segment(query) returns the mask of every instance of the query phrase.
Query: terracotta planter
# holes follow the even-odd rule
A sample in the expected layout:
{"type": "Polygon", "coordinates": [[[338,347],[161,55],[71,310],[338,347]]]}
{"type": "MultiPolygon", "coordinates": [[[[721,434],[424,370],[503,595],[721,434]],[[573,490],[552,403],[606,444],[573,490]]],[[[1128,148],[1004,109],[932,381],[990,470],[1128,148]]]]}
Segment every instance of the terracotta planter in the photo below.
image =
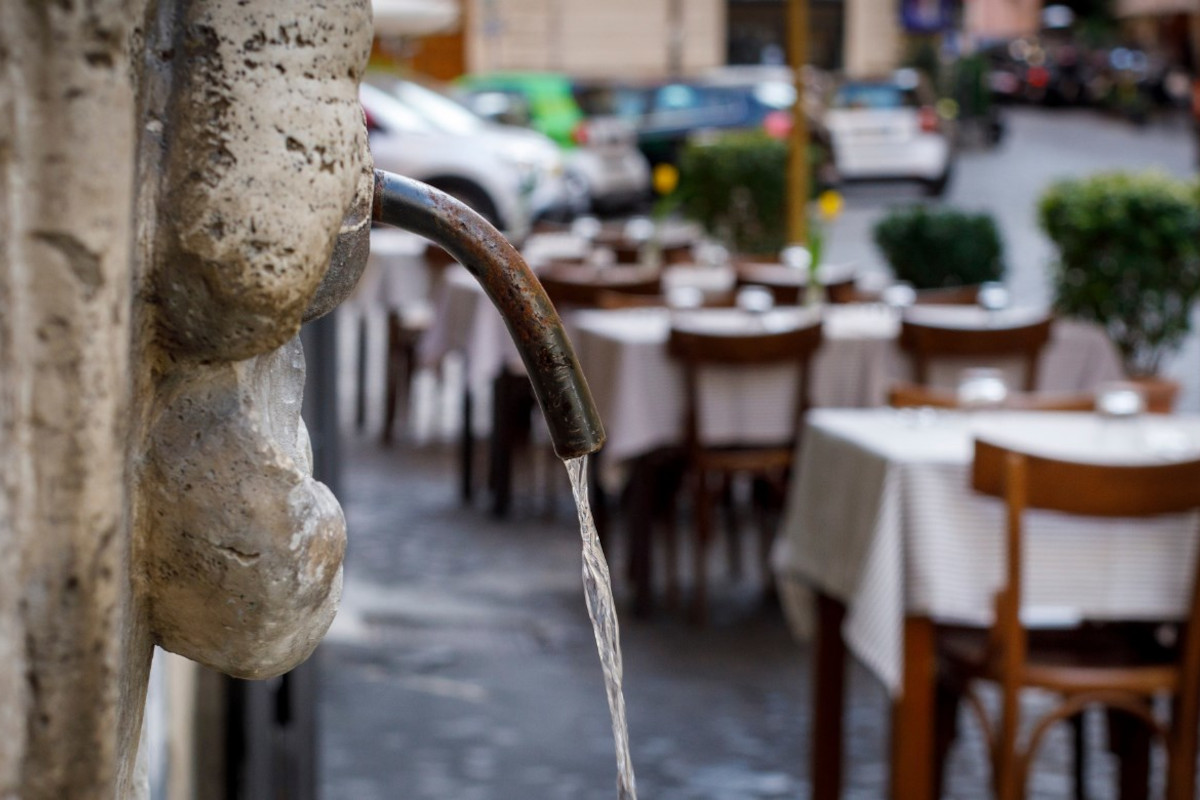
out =
{"type": "Polygon", "coordinates": [[[1128,382],[1136,386],[1144,395],[1147,413],[1171,414],[1181,387],[1178,382],[1154,375],[1128,377],[1128,382]]]}

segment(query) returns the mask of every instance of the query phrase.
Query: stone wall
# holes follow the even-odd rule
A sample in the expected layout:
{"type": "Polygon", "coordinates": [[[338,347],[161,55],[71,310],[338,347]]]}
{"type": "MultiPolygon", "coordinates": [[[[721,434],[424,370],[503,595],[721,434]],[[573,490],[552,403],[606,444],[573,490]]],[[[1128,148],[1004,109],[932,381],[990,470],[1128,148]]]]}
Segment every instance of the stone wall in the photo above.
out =
{"type": "Polygon", "coordinates": [[[725,0],[607,0],[601,3],[588,0],[463,0],[470,5],[466,15],[467,69],[474,72],[493,70],[552,70],[585,77],[654,78],[669,76],[673,3],[678,10],[681,35],[682,73],[691,74],[725,64],[725,0]]]}

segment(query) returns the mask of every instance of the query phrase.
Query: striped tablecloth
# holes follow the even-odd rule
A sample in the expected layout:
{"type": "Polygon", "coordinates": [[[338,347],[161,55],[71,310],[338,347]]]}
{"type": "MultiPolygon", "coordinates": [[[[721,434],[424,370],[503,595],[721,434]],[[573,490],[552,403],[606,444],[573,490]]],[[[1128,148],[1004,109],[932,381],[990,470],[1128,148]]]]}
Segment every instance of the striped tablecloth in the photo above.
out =
{"type": "MultiPolygon", "coordinates": [[[[683,382],[680,368],[670,360],[666,347],[672,318],[670,310],[649,308],[608,311],[580,311],[567,320],[571,336],[608,433],[605,456],[611,464],[678,441],[683,407],[683,382]]],[[[834,305],[823,308],[824,342],[814,361],[811,392],[814,407],[870,408],[884,405],[891,382],[912,377],[909,360],[897,347],[899,320],[887,307],[871,305],[834,305]]],[[[779,439],[789,428],[790,373],[785,369],[752,380],[716,380],[704,387],[705,430],[715,440],[779,439]]],[[[1056,391],[1092,391],[1104,382],[1122,378],[1117,352],[1100,328],[1060,319],[1039,365],[1039,388],[1056,391]]],[[[697,319],[710,319],[709,328],[746,327],[746,316],[735,308],[681,312],[697,319]]],[[[924,318],[962,324],[983,322],[980,309],[945,307],[920,311],[924,318]]],[[[945,369],[934,370],[933,381],[953,386],[959,367],[944,364],[945,369]]],[[[1016,310],[1013,321],[1022,321],[1030,313],[1016,310]]],[[[780,308],[767,315],[784,315],[792,313],[780,308]]]]}
{"type": "MultiPolygon", "coordinates": [[[[903,631],[905,615],[927,616],[939,621],[985,624],[990,620],[993,594],[1003,580],[1003,502],[975,494],[968,488],[973,439],[977,436],[1045,455],[1107,463],[1147,463],[1200,457],[1200,417],[1150,417],[1116,421],[1089,414],[821,409],[810,412],[773,559],[793,620],[806,615],[797,587],[815,588],[845,603],[847,611],[842,635],[850,649],[895,694],[903,679],[903,631]]],[[[1084,619],[1170,619],[1182,613],[1195,565],[1198,520],[1189,515],[1139,520],[1084,520],[1050,512],[1032,512],[1027,519],[1025,616],[1031,624],[1062,624],[1084,619]]]]}

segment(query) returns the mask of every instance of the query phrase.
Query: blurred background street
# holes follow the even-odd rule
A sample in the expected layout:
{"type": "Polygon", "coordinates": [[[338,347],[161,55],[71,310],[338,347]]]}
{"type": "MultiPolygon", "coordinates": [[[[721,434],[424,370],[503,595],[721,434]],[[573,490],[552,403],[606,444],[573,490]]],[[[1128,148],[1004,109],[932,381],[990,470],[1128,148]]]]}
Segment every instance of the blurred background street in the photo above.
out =
{"type": "MultiPolygon", "coordinates": [[[[1133,399],[1138,410],[1200,413],[1200,188],[1197,184],[1200,0],[968,0],[653,0],[421,0],[375,0],[376,43],[359,93],[376,168],[427,183],[474,209],[520,249],[564,319],[610,436],[593,498],[604,517],[621,628],[632,757],[643,800],[727,800],[837,796],[859,800],[993,797],[984,733],[966,710],[947,711],[933,651],[914,657],[909,622],[986,624],[1002,558],[987,505],[954,516],[947,502],[984,503],[967,492],[970,440],[981,409],[1075,408],[1074,422],[1093,433],[1107,392],[1133,399]],[[809,325],[821,346],[802,363],[803,391],[733,378],[702,393],[685,382],[676,336],[688,313],[731,341],[809,325]],[[698,523],[715,490],[696,478],[710,442],[685,424],[697,393],[733,423],[721,443],[766,460],[720,474],[719,504],[775,551],[768,569],[750,536],[709,544],[698,523]],[[977,353],[930,381],[906,332],[924,313],[951,338],[1029,330],[1036,341],[1001,352],[1030,359],[1023,380],[977,353]],[[844,745],[819,711],[837,693],[814,643],[814,625],[849,646],[844,745]],[[913,438],[905,449],[880,436],[837,461],[795,446],[837,429],[838,415],[913,438]],[[924,507],[913,465],[956,477],[924,507]],[[858,616],[845,625],[811,614],[809,589],[858,616]],[[952,518],[930,562],[919,561],[927,521],[952,518]],[[983,404],[971,399],[970,373],[982,369],[1001,392],[983,404]],[[776,424],[797,398],[809,409],[805,433],[776,424]],[[936,612],[953,591],[937,580],[965,583],[972,603],[936,612]],[[915,382],[934,393],[907,409],[894,392],[915,382]],[[934,737],[950,745],[943,772],[934,737]]],[[[365,277],[331,320],[307,329],[311,395],[305,403],[320,478],[336,486],[350,530],[341,611],[310,664],[275,683],[225,685],[226,797],[310,800],[597,800],[614,797],[613,735],[580,579],[580,540],[565,473],[552,453],[504,324],[466,269],[418,236],[375,227],[365,277]]],[[[1097,710],[1079,726],[1055,725],[1034,759],[1028,797],[1135,798],[1161,794],[1166,763],[1097,710]]],[[[1104,588],[1081,603],[1108,621],[1133,613],[1104,588]]],[[[1048,711],[1049,696],[1025,697],[1025,711],[1048,711]]]]}
{"type": "MultiPolygon", "coordinates": [[[[554,463],[525,463],[553,486],[550,495],[523,482],[510,519],[496,520],[455,498],[457,410],[454,385],[434,394],[425,373],[401,443],[387,449],[377,445],[380,392],[369,394],[367,434],[353,434],[353,371],[342,369],[343,427],[347,432],[345,502],[351,533],[343,608],[320,652],[320,796],[364,800],[404,797],[479,800],[613,797],[612,745],[601,679],[578,576],[579,542],[565,480],[554,463]]],[[[811,650],[791,634],[777,607],[763,603],[756,574],[735,581],[717,573],[720,598],[705,629],[691,626],[677,608],[643,620],[631,616],[623,540],[618,538],[609,554],[620,605],[633,756],[642,797],[670,800],[807,797],[810,786],[811,650]]],[[[1177,119],[1140,127],[1086,110],[1015,108],[1006,111],[1007,134],[1001,146],[961,151],[943,202],[995,215],[1003,235],[1014,303],[1047,304],[1051,295],[1048,267],[1054,251],[1035,223],[1036,197],[1055,179],[1122,167],[1188,174],[1195,154],[1191,130],[1177,119]]],[[[883,798],[888,782],[888,696],[867,671],[855,666],[851,674],[846,798],[883,798]]],[[[829,244],[829,258],[887,278],[887,263],[871,240],[871,228],[892,207],[922,200],[921,188],[897,184],[851,186],[829,244]]],[[[962,741],[952,753],[945,797],[988,797],[986,757],[977,728],[965,722],[962,741]]],[[[1038,761],[1031,797],[1069,797],[1071,758],[1065,734],[1054,735],[1038,761]]],[[[1200,347],[1193,336],[1168,368],[1186,386],[1179,405],[1190,411],[1199,408],[1200,347]]],[[[1113,758],[1099,755],[1089,771],[1090,798],[1115,798],[1113,758]]],[[[354,340],[355,328],[347,322],[342,340],[354,340]]],[[[1103,736],[1093,719],[1091,739],[1103,736]]]]}

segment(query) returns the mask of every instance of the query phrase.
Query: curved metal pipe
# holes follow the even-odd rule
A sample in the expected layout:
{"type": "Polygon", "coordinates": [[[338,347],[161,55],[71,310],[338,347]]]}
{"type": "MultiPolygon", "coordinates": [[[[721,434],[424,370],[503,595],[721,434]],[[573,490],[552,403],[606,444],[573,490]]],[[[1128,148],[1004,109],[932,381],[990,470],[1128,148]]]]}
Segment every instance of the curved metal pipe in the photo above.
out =
{"type": "Polygon", "coordinates": [[[376,170],[372,220],[414,232],[441,246],[474,275],[501,314],[525,364],[550,432],[556,454],[564,460],[599,451],[606,437],[587,384],[559,317],[541,286],[516,249],[492,225],[462,203],[443,192],[413,180],[376,170]]]}

